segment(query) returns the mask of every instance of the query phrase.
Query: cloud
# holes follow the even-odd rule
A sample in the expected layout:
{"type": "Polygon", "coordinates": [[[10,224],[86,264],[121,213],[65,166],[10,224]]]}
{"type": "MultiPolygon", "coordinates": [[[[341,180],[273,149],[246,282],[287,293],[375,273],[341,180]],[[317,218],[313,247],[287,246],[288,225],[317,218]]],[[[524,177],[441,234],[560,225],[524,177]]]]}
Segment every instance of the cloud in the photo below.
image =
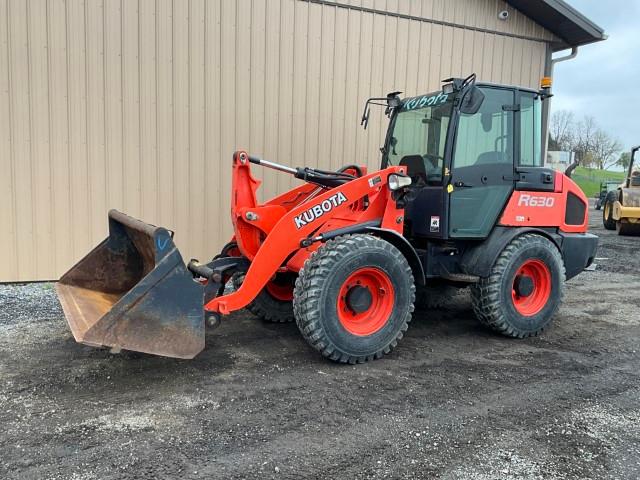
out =
{"type": "Polygon", "coordinates": [[[636,20],[640,14],[640,0],[612,2],[595,2],[591,0],[573,0],[569,2],[578,10],[603,28],[609,37],[606,41],[580,47],[578,57],[572,60],[557,64],[554,73],[554,96],[552,100],[552,111],[572,110],[579,119],[585,115],[594,116],[602,128],[622,141],[626,149],[640,142],[640,90],[638,83],[640,76],[640,31],[636,25],[636,20]]]}

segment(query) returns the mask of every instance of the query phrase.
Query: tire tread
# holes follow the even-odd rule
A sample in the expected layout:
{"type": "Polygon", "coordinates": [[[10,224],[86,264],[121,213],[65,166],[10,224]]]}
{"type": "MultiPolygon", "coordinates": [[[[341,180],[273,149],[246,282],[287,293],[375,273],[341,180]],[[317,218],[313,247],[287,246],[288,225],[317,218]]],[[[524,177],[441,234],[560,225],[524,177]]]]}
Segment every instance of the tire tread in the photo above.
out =
{"type": "MultiPolygon", "coordinates": [[[[506,316],[500,299],[501,287],[501,281],[513,255],[525,246],[535,243],[548,245],[551,241],[540,235],[528,233],[517,237],[508,244],[498,257],[488,277],[481,279],[471,287],[471,295],[472,307],[476,317],[482,324],[503,335],[515,338],[524,338],[538,335],[545,329],[547,325],[532,331],[524,331],[518,330],[511,325],[506,316]]],[[[555,244],[551,250],[561,266],[561,286],[559,294],[559,303],[561,302],[564,291],[563,287],[566,273],[562,257],[555,244]]]]}
{"type": "Polygon", "coordinates": [[[296,322],[303,336],[311,346],[327,358],[340,363],[363,363],[380,358],[384,355],[390,353],[407,330],[413,310],[413,304],[415,300],[415,290],[412,271],[407,261],[400,251],[388,242],[371,235],[361,234],[355,234],[336,237],[311,254],[300,271],[295,283],[293,307],[296,322]],[[372,247],[383,248],[393,255],[402,267],[406,276],[410,279],[410,307],[395,338],[387,345],[370,355],[352,355],[339,351],[326,334],[322,326],[322,314],[321,299],[323,285],[326,279],[330,277],[332,271],[331,267],[338,259],[348,255],[357,253],[372,247]]]}

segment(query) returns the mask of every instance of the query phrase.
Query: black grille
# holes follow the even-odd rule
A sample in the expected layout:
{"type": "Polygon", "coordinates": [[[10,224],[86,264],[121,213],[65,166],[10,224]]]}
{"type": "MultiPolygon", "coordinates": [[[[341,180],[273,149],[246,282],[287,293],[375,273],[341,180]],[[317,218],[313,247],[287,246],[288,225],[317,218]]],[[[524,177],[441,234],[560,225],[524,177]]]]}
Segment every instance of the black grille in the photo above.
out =
{"type": "Polygon", "coordinates": [[[567,198],[566,210],[565,215],[565,224],[570,225],[582,225],[584,221],[585,217],[586,209],[586,205],[578,196],[573,193],[569,192],[567,198]]]}

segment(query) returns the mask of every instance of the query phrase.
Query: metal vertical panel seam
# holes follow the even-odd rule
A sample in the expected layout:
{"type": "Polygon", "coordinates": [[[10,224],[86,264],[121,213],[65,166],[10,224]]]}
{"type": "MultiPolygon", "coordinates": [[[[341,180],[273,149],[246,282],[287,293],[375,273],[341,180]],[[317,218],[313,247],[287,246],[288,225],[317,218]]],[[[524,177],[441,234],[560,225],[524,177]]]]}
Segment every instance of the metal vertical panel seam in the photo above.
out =
{"type": "Polygon", "coordinates": [[[4,11],[6,12],[5,25],[6,40],[5,42],[6,54],[4,57],[6,61],[5,65],[7,92],[6,90],[7,126],[7,136],[8,150],[9,180],[10,188],[8,193],[9,197],[10,207],[11,227],[9,231],[12,235],[11,242],[13,250],[11,258],[12,268],[7,270],[16,274],[18,269],[18,251],[15,192],[16,188],[15,180],[14,153],[14,142],[12,129],[13,121],[12,95],[11,60],[11,46],[10,17],[10,9],[9,0],[4,0],[4,11]]]}

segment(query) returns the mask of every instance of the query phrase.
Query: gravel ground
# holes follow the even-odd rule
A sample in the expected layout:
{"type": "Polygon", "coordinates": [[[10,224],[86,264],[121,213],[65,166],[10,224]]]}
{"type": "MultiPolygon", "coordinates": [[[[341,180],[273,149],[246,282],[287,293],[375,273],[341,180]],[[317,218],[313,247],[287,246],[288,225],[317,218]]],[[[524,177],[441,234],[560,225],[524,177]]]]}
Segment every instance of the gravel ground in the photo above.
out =
{"type": "Polygon", "coordinates": [[[207,349],[192,362],[143,355],[119,354],[75,344],[67,327],[51,284],[0,285],[0,478],[38,479],[197,478],[368,478],[521,479],[640,478],[640,330],[640,297],[629,292],[640,292],[640,238],[624,238],[600,228],[599,213],[592,211],[593,230],[602,237],[597,271],[584,273],[568,283],[565,302],[551,329],[538,338],[517,341],[500,337],[481,327],[474,318],[465,291],[448,301],[446,308],[415,316],[407,336],[391,356],[362,366],[339,366],[323,360],[303,342],[294,325],[266,325],[243,312],[228,318],[220,328],[207,335],[207,349]]]}

